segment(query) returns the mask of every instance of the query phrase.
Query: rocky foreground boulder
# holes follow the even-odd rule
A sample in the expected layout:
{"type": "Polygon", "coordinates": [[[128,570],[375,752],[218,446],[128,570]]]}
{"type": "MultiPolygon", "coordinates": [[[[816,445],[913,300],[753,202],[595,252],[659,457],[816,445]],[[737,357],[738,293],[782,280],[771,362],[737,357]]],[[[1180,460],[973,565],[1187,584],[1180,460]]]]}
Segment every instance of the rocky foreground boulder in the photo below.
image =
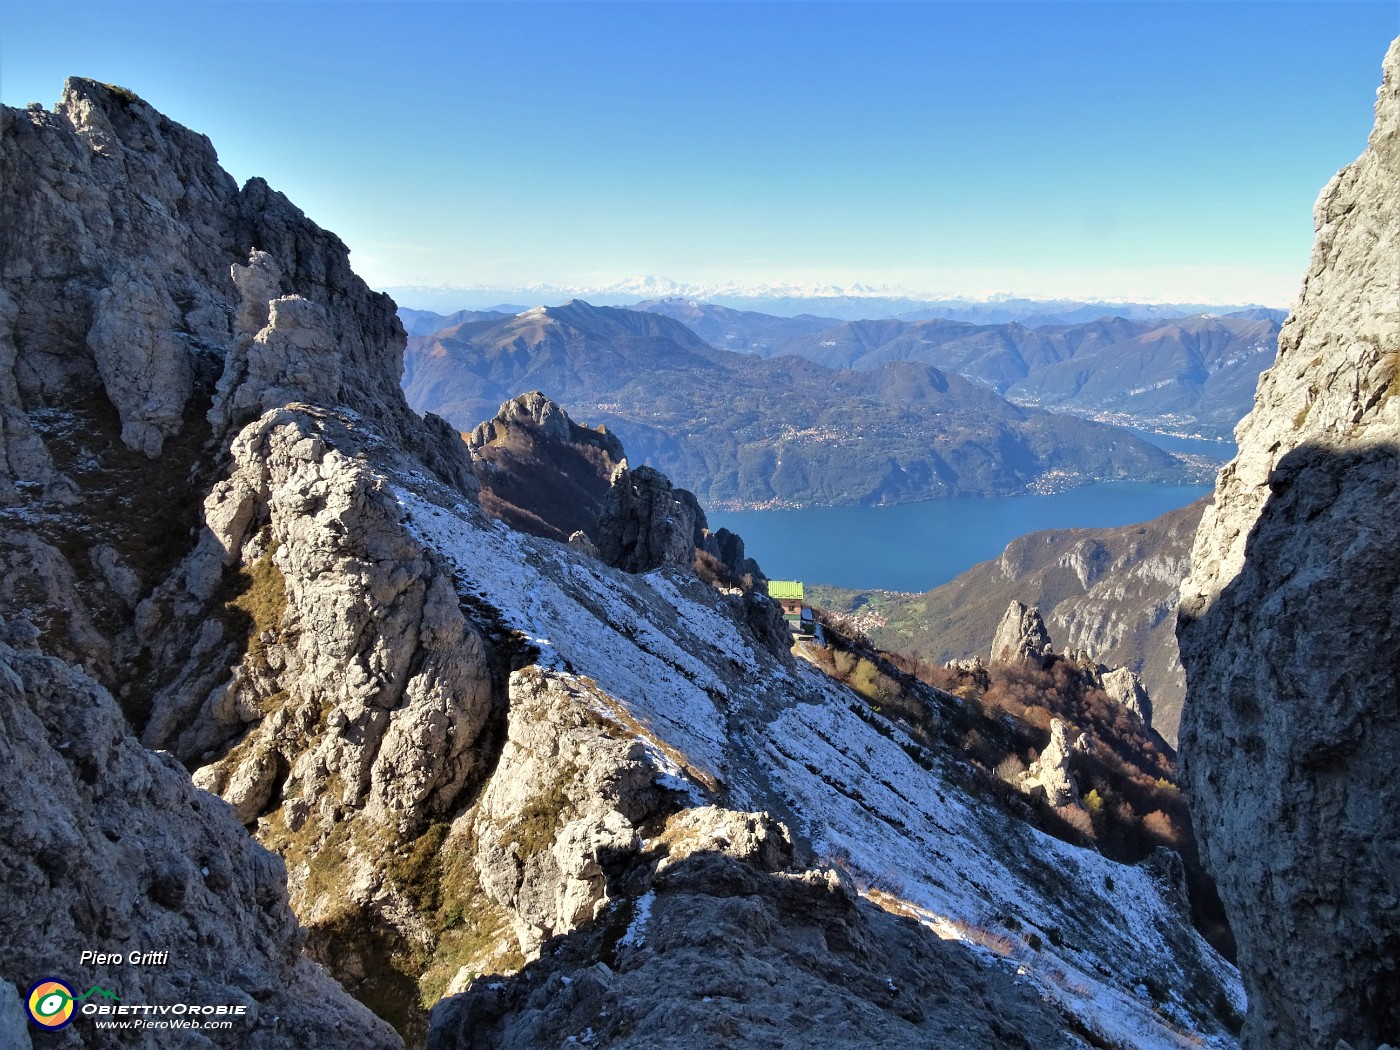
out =
{"type": "MultiPolygon", "coordinates": [[[[40,652],[28,624],[0,624],[8,640],[0,643],[0,764],[5,802],[0,811],[0,870],[5,890],[0,896],[0,934],[4,973],[23,994],[39,979],[54,976],[70,981],[77,995],[99,984],[131,1006],[192,1004],[241,1009],[233,1032],[184,1032],[190,1047],[399,1047],[402,1042],[390,1026],[348,996],[326,971],[303,955],[305,934],[288,904],[284,863],[249,838],[229,803],[198,789],[172,755],[143,748],[130,734],[119,708],[103,687],[79,669],[40,652]],[[169,958],[159,966],[125,966],[125,954],[133,950],[167,952],[169,958]],[[122,956],[120,964],[78,965],[84,949],[122,956]]],[[[70,1030],[59,1045],[48,1033],[34,1033],[43,1045],[122,1047],[146,1044],[138,1034],[97,1031],[83,1018],[81,1039],[70,1030]]],[[[23,1009],[0,1013],[0,1046],[16,1046],[28,1026],[23,1009]]]]}
{"type": "Polygon", "coordinates": [[[1399,39],[1387,54],[1370,143],[1363,156],[1328,182],[1315,207],[1316,242],[1298,306],[1282,329],[1277,362],[1261,381],[1254,409],[1238,428],[1239,456],[1222,471],[1196,540],[1190,577],[1183,586],[1178,633],[1189,688],[1181,741],[1196,827],[1236,932],[1250,1004],[1244,1042],[1251,1048],[1372,1048],[1400,1040],[1400,794],[1393,763],[1400,744],[1400,573],[1395,524],[1400,520],[1400,70],[1399,39]]]}

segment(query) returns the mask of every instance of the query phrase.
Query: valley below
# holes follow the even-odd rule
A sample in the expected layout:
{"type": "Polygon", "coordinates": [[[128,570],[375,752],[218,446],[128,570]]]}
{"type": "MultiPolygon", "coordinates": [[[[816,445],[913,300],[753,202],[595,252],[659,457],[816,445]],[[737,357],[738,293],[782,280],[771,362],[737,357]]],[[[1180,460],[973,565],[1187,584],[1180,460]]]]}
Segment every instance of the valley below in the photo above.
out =
{"type": "Polygon", "coordinates": [[[561,306],[536,308],[511,317],[471,321],[409,340],[402,383],[411,406],[442,415],[462,431],[469,431],[511,397],[534,388],[564,406],[577,419],[606,427],[621,438],[635,462],[655,465],[713,509],[892,504],[941,497],[1063,491],[1096,481],[1128,479],[1175,483],[1208,481],[1212,471],[1202,462],[1174,455],[1121,428],[1012,404],[987,385],[918,361],[893,361],[867,371],[829,367],[799,356],[764,357],[717,350],[669,316],[572,302],[561,306]]]}

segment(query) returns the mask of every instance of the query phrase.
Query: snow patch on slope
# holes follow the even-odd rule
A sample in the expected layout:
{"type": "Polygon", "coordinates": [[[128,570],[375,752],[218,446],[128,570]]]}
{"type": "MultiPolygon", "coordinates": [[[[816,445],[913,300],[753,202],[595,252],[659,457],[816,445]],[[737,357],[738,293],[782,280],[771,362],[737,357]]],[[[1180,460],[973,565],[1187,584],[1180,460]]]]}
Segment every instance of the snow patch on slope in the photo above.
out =
{"type": "Polygon", "coordinates": [[[803,663],[792,673],[748,641],[715,592],[675,569],[631,577],[559,544],[518,534],[462,506],[454,513],[399,488],[407,523],[420,539],[450,560],[462,593],[489,604],[539,649],[540,666],[585,679],[636,723],[662,780],[699,805],[707,801],[701,785],[726,793],[725,804],[750,811],[785,804],[818,857],[848,868],[872,899],[917,917],[935,931],[986,952],[993,964],[1010,967],[1110,1045],[1140,1048],[1235,1045],[1215,1023],[1201,1021],[1214,1009],[1196,993],[1202,985],[1219,986],[1236,1011],[1245,1006],[1237,973],[1173,912],[1148,872],[1060,842],[991,807],[971,801],[963,785],[976,773],[944,755],[928,770],[901,747],[897,725],[886,736],[869,723],[881,719],[859,696],[803,663]],[[1159,1002],[1135,994],[1150,983],[1159,1002]]]}

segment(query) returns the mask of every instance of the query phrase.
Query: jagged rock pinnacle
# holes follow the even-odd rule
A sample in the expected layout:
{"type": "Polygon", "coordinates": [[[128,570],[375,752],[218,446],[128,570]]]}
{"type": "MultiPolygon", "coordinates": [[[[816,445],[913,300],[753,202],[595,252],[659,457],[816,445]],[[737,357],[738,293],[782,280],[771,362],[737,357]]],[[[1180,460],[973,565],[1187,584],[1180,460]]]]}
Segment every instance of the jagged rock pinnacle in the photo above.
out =
{"type": "Polygon", "coordinates": [[[1028,661],[1040,667],[1051,650],[1051,641],[1038,609],[1012,600],[992,639],[990,662],[994,664],[1028,661]]]}

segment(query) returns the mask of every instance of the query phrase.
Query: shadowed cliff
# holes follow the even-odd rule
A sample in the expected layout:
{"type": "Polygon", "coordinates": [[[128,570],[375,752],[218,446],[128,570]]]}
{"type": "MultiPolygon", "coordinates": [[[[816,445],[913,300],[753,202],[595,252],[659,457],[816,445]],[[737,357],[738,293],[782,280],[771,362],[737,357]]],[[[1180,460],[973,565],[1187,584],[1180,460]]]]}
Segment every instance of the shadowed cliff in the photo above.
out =
{"type": "Polygon", "coordinates": [[[1400,44],[1389,47],[1368,149],[1324,187],[1315,210],[1316,242],[1298,306],[1280,332],[1278,361],[1261,380],[1254,409],[1237,430],[1239,456],[1222,470],[1192,551],[1192,573],[1182,587],[1178,636],[1188,686],[1181,741],[1195,824],[1236,933],[1250,1007],[1244,1037],[1246,1047],[1373,1049],[1400,1036],[1400,848],[1394,756],[1400,748],[1400,563],[1394,528],[1400,516],[1400,193],[1400,44]]]}

